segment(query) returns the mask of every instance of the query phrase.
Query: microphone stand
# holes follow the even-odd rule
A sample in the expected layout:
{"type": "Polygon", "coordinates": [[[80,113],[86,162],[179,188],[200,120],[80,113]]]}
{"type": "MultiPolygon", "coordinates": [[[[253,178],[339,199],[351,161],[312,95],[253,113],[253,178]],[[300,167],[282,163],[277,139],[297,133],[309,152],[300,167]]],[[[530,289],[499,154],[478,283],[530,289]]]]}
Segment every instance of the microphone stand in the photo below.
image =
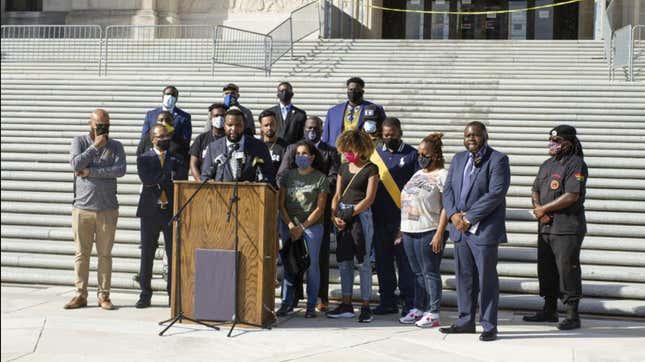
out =
{"type": "Polygon", "coordinates": [[[177,251],[176,260],[178,261],[176,271],[174,271],[175,277],[175,281],[177,284],[177,291],[175,295],[175,302],[178,303],[176,315],[174,317],[158,323],[162,325],[169,322],[171,323],[158,334],[161,336],[171,327],[177,322],[181,322],[185,320],[211,328],[215,330],[219,330],[219,327],[208,324],[200,320],[185,316],[182,309],[181,266],[179,265],[181,261],[181,214],[206,183],[214,177],[215,172],[213,172],[210,177],[205,179],[182,206],[169,222],[169,224],[176,222],[175,227],[177,251]]]}

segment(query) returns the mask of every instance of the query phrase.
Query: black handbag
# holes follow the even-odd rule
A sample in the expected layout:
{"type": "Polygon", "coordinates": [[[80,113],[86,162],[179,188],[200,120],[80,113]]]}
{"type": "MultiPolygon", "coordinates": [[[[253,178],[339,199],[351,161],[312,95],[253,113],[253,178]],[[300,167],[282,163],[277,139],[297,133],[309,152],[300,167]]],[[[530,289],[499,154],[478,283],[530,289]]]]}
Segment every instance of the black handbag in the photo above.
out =
{"type": "Polygon", "coordinates": [[[283,245],[282,253],[285,257],[283,266],[286,273],[293,275],[303,274],[310,266],[311,262],[307,247],[304,239],[301,238],[295,241],[290,239],[283,245]]]}

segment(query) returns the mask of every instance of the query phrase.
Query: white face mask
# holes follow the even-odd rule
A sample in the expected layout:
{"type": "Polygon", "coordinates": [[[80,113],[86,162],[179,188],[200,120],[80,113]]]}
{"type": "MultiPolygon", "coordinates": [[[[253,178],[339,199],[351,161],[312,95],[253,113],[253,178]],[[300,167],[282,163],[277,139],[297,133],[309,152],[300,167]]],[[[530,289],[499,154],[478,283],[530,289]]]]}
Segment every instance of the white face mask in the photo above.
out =
{"type": "Polygon", "coordinates": [[[174,108],[177,98],[171,95],[164,95],[163,98],[162,104],[165,108],[170,109],[174,108]]]}
{"type": "Polygon", "coordinates": [[[374,133],[375,133],[377,129],[377,125],[375,121],[366,121],[363,126],[364,131],[369,134],[374,133]]]}
{"type": "Polygon", "coordinates": [[[216,116],[211,119],[212,127],[217,129],[221,129],[224,128],[224,118],[221,116],[216,116]]]}

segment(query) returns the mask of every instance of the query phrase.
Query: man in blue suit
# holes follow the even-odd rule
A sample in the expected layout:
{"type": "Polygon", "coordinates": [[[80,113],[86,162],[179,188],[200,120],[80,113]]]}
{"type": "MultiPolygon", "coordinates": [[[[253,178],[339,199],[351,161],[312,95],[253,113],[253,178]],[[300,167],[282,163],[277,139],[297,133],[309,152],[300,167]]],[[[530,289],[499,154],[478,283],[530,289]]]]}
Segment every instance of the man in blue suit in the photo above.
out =
{"type": "MultiPolygon", "coordinates": [[[[162,125],[155,125],[151,130],[153,148],[138,156],[137,161],[137,171],[142,184],[142,188],[137,209],[136,216],[140,218],[141,240],[140,279],[141,292],[139,299],[136,304],[136,308],[146,308],[150,306],[152,294],[151,281],[154,256],[158,245],[159,234],[163,231],[165,251],[169,261],[172,260],[172,226],[168,224],[171,219],[173,210],[173,180],[179,175],[186,175],[186,167],[182,159],[173,155],[168,152],[170,144],[170,136],[166,127],[162,125]]],[[[169,269],[167,283],[167,290],[170,297],[171,274],[169,269]]]]}
{"type": "Polygon", "coordinates": [[[450,220],[450,239],[454,240],[455,250],[454,254],[459,318],[450,327],[440,328],[441,333],[475,333],[475,317],[478,293],[480,296],[480,320],[484,332],[478,337],[482,341],[491,341],[497,339],[497,314],[499,295],[499,281],[496,268],[498,259],[498,244],[507,242],[505,223],[506,206],[505,197],[510,184],[510,169],[508,157],[487,145],[488,136],[484,123],[475,121],[468,124],[464,131],[464,145],[467,150],[456,154],[452,160],[444,187],[443,205],[450,220]]]}
{"type": "Polygon", "coordinates": [[[210,143],[204,157],[201,169],[201,180],[210,179],[227,182],[238,180],[242,181],[274,183],[274,173],[271,157],[267,146],[261,141],[252,136],[245,135],[244,114],[236,107],[231,107],[225,114],[225,136],[210,143]]]}
{"type": "MultiPolygon", "coordinates": [[[[324,143],[334,146],[337,138],[342,132],[348,129],[362,129],[364,121],[364,110],[367,105],[374,104],[363,99],[365,83],[361,78],[353,77],[346,81],[348,101],[337,105],[328,110],[324,124],[322,139],[324,143]]],[[[377,123],[379,126],[386,117],[385,112],[381,106],[376,105],[377,123]]]]}
{"type": "Polygon", "coordinates": [[[185,159],[183,160],[186,165],[189,163],[189,151],[192,134],[192,130],[191,115],[175,105],[178,99],[178,91],[176,87],[169,85],[164,88],[162,94],[162,102],[161,106],[148,111],[146,114],[141,134],[141,138],[150,137],[149,132],[157,123],[157,116],[163,111],[167,111],[171,113],[173,117],[173,126],[175,137],[182,141],[179,149],[177,153],[181,154],[185,159]]]}

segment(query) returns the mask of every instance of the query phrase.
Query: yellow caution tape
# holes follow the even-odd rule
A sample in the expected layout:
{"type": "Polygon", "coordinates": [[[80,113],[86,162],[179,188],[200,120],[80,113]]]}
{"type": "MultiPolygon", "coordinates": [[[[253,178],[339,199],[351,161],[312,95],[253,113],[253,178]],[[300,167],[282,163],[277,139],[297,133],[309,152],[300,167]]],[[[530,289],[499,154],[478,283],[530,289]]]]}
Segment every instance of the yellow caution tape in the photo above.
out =
{"type": "Polygon", "coordinates": [[[445,11],[423,10],[397,9],[368,4],[364,5],[367,7],[379,10],[399,12],[410,13],[436,14],[453,15],[475,15],[498,14],[516,13],[521,12],[530,11],[566,5],[583,1],[584,0],[569,0],[557,3],[518,9],[499,10],[467,12],[459,11],[445,11]]]}

